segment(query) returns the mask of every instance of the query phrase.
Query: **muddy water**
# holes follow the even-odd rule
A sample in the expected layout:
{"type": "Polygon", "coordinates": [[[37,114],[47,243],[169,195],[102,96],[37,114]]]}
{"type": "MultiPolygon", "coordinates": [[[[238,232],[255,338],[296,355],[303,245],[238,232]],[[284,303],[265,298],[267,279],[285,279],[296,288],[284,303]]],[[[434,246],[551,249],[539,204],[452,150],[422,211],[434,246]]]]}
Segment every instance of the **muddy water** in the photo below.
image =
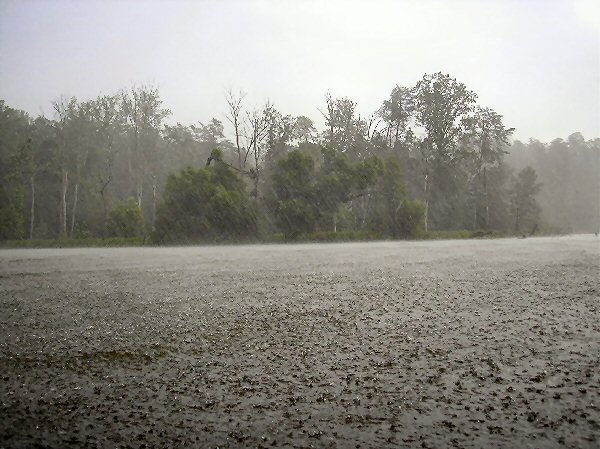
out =
{"type": "Polygon", "coordinates": [[[123,447],[600,447],[600,240],[590,235],[555,238],[507,239],[500,240],[116,249],[0,250],[0,447],[64,446],[123,447]]]}

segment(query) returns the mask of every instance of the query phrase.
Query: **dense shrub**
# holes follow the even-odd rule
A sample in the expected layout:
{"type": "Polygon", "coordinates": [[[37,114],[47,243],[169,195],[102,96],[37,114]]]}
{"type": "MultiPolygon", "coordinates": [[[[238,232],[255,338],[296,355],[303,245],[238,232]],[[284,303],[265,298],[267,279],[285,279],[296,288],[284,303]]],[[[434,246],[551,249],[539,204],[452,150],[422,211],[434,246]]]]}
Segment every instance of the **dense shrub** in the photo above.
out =
{"type": "Polygon", "coordinates": [[[177,174],[173,174],[168,177],[163,204],[158,207],[156,227],[151,239],[156,243],[165,242],[191,242],[233,240],[243,240],[255,237],[257,232],[255,206],[248,196],[245,183],[239,174],[223,163],[218,161],[214,166],[197,169],[189,167],[177,174]]]}
{"type": "Polygon", "coordinates": [[[112,237],[138,237],[142,235],[144,227],[142,213],[135,199],[129,198],[126,202],[116,205],[110,213],[109,216],[107,226],[108,235],[112,237]]]}

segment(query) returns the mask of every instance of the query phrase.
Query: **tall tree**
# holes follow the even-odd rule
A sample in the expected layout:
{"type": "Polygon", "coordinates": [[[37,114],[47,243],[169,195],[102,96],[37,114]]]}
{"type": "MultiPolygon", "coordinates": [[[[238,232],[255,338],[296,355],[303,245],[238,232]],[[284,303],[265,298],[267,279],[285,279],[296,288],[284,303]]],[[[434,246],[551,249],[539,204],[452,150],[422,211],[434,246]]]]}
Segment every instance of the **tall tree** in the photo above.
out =
{"type": "Polygon", "coordinates": [[[468,117],[475,104],[476,94],[466,88],[466,86],[447,75],[440,72],[432,75],[425,74],[414,88],[415,116],[416,125],[420,127],[424,135],[420,145],[421,162],[424,184],[424,200],[426,205],[425,228],[427,230],[430,220],[438,229],[449,226],[448,214],[454,210],[453,198],[455,194],[456,185],[452,181],[452,171],[460,159],[458,144],[465,134],[468,117]]]}
{"type": "Polygon", "coordinates": [[[507,152],[508,140],[515,128],[505,128],[501,116],[491,109],[477,106],[474,111],[473,115],[466,119],[466,133],[464,137],[463,147],[465,151],[465,165],[470,166],[471,176],[470,182],[472,187],[473,216],[472,229],[481,227],[488,229],[490,225],[490,204],[488,190],[488,169],[499,166],[507,152]]]}
{"type": "Polygon", "coordinates": [[[310,157],[296,150],[290,152],[286,158],[279,161],[273,176],[273,188],[274,196],[271,200],[271,205],[278,226],[284,233],[287,238],[293,238],[296,234],[304,232],[313,232],[316,228],[319,210],[315,206],[315,184],[316,178],[314,162],[310,157]]]}
{"type": "Polygon", "coordinates": [[[171,111],[162,107],[162,101],[158,88],[153,86],[133,87],[121,95],[121,109],[124,115],[130,140],[128,147],[128,166],[130,177],[134,185],[135,195],[139,206],[143,211],[144,184],[147,176],[150,176],[152,189],[153,207],[154,211],[156,200],[156,173],[158,169],[156,153],[159,149],[159,139],[164,119],[170,115],[171,111]]]}
{"type": "Polygon", "coordinates": [[[30,131],[30,117],[24,112],[9,107],[0,99],[0,239],[18,239],[24,237],[24,198],[23,177],[26,176],[31,167],[31,141],[29,137],[30,131]]]}
{"type": "Polygon", "coordinates": [[[511,208],[514,218],[514,229],[518,232],[529,227],[537,226],[539,218],[539,207],[535,197],[539,193],[541,186],[537,181],[537,175],[534,169],[530,167],[526,167],[520,171],[514,179],[511,192],[511,208]]]}
{"type": "Polygon", "coordinates": [[[124,118],[119,109],[120,99],[118,95],[102,95],[91,103],[91,114],[95,127],[95,138],[92,162],[94,174],[91,178],[95,180],[94,190],[100,197],[102,205],[101,234],[104,238],[107,234],[108,216],[109,212],[110,190],[114,180],[115,173],[114,169],[115,159],[120,147],[119,143],[122,139],[123,130],[125,125],[124,118]]]}
{"type": "Polygon", "coordinates": [[[69,179],[75,169],[81,136],[78,120],[79,105],[75,97],[68,99],[62,97],[52,103],[56,118],[54,124],[57,136],[58,150],[55,161],[57,170],[61,177],[60,192],[59,217],[59,230],[58,235],[61,237],[67,237],[67,195],[69,184],[69,179]]]}
{"type": "Polygon", "coordinates": [[[363,159],[369,155],[368,149],[369,145],[368,136],[369,127],[366,121],[361,119],[356,111],[357,103],[345,97],[339,99],[335,99],[328,93],[326,96],[326,107],[325,111],[321,111],[326,123],[327,129],[323,134],[322,139],[322,144],[342,153],[346,154],[351,158],[355,160],[363,159]]]}
{"type": "Polygon", "coordinates": [[[230,90],[226,96],[226,100],[228,107],[226,118],[230,122],[234,129],[234,138],[235,150],[237,158],[237,168],[240,170],[244,170],[249,150],[249,148],[244,148],[242,140],[244,133],[244,121],[242,104],[246,94],[241,91],[237,94],[230,90]]]}
{"type": "Polygon", "coordinates": [[[415,111],[415,103],[412,89],[397,85],[392,91],[388,100],[385,100],[378,112],[379,116],[384,120],[386,126],[384,132],[386,145],[389,150],[393,150],[397,145],[411,136],[407,135],[411,132],[410,124],[413,119],[415,111]]]}

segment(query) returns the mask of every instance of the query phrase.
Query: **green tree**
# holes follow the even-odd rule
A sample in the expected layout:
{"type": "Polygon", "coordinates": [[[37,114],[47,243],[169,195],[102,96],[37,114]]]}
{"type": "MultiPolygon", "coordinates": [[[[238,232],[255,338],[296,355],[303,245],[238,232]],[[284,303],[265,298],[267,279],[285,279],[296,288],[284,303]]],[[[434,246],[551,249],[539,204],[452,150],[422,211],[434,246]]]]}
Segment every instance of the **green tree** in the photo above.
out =
{"type": "Polygon", "coordinates": [[[353,160],[359,160],[369,156],[370,152],[369,132],[369,127],[366,121],[359,116],[356,111],[357,103],[345,97],[339,99],[335,99],[328,93],[326,96],[326,109],[322,114],[325,119],[327,130],[323,133],[321,141],[323,146],[334,149],[339,152],[347,154],[353,160]]]}
{"type": "Polygon", "coordinates": [[[136,199],[130,197],[126,202],[118,204],[111,211],[108,220],[108,233],[110,236],[121,237],[139,237],[143,235],[143,217],[136,199]]]}
{"type": "Polygon", "coordinates": [[[31,157],[31,141],[29,138],[10,159],[8,167],[0,167],[0,171],[3,181],[0,187],[0,239],[20,239],[25,236],[24,223],[24,196],[23,179],[28,177],[33,171],[33,165],[31,157]]]}
{"type": "Polygon", "coordinates": [[[415,121],[425,134],[419,146],[420,157],[423,180],[423,195],[426,206],[425,219],[425,230],[427,230],[430,222],[436,228],[450,228],[456,219],[455,212],[459,207],[458,202],[459,198],[458,191],[460,184],[456,182],[455,171],[461,164],[461,155],[458,144],[465,136],[469,113],[474,109],[476,94],[467,89],[465,85],[445,74],[436,73],[432,75],[425,74],[414,88],[415,121]]]}
{"type": "Polygon", "coordinates": [[[298,233],[315,232],[316,222],[320,214],[316,206],[315,171],[314,159],[297,150],[289,152],[288,157],[278,162],[272,179],[274,197],[270,201],[278,227],[283,231],[287,238],[292,237],[298,233]]]}
{"type": "Polygon", "coordinates": [[[397,145],[411,138],[411,133],[410,124],[414,117],[415,109],[415,100],[413,91],[411,89],[397,85],[392,91],[388,100],[384,102],[378,113],[385,123],[385,127],[384,132],[386,145],[389,151],[395,149],[397,145]]]}
{"type": "Polygon", "coordinates": [[[514,179],[511,191],[511,209],[514,219],[514,227],[517,232],[523,229],[528,229],[538,224],[540,210],[535,197],[539,192],[542,186],[537,181],[537,175],[534,169],[530,167],[524,167],[517,175],[514,179]]]}
{"type": "Polygon", "coordinates": [[[465,121],[466,129],[463,145],[465,152],[465,164],[470,172],[471,197],[473,216],[471,229],[483,228],[488,229],[490,225],[490,194],[488,186],[489,182],[489,171],[499,166],[502,162],[508,146],[508,140],[515,128],[505,128],[501,116],[491,109],[477,106],[473,114],[465,121]]]}
{"type": "Polygon", "coordinates": [[[124,140],[124,129],[125,125],[124,118],[119,109],[120,97],[116,95],[103,95],[90,102],[90,120],[92,124],[92,132],[87,176],[91,198],[100,196],[101,214],[97,213],[97,204],[91,203],[95,211],[90,211],[89,219],[93,222],[96,232],[104,237],[107,233],[109,206],[115,196],[115,162],[120,150],[122,153],[122,144],[124,140]]]}
{"type": "Polygon", "coordinates": [[[127,154],[127,161],[131,187],[130,192],[134,190],[138,204],[142,210],[146,210],[143,201],[145,184],[149,180],[152,190],[152,201],[150,219],[152,228],[156,209],[158,178],[157,174],[160,170],[162,162],[159,152],[162,148],[160,132],[165,118],[170,115],[171,111],[163,107],[159,89],[153,86],[132,87],[129,91],[122,92],[120,108],[124,118],[128,137],[127,154]]]}
{"type": "Polygon", "coordinates": [[[377,185],[377,200],[371,220],[371,229],[393,238],[407,237],[416,235],[423,225],[424,213],[424,203],[417,201],[412,201],[407,198],[402,168],[399,162],[394,157],[389,157],[384,162],[382,173],[377,185]]]}
{"type": "Polygon", "coordinates": [[[247,193],[245,182],[237,172],[215,157],[215,165],[197,169],[189,167],[177,174],[172,174],[168,176],[163,203],[158,207],[156,226],[151,238],[156,242],[234,240],[255,237],[257,233],[256,218],[256,210],[247,193]]]}
{"type": "Polygon", "coordinates": [[[24,213],[25,191],[22,183],[33,171],[33,163],[30,138],[31,122],[29,116],[24,112],[8,107],[5,102],[0,100],[0,239],[19,239],[25,237],[24,222],[24,213]]]}
{"type": "MultiPolygon", "coordinates": [[[[279,161],[273,175],[273,185],[274,199],[270,202],[279,228],[289,237],[299,233],[308,233],[316,231],[337,231],[340,220],[346,217],[348,209],[357,198],[371,195],[370,189],[374,186],[381,171],[381,162],[379,158],[373,157],[354,163],[347,154],[326,147],[321,149],[323,159],[319,169],[315,168],[315,162],[312,157],[298,150],[291,151],[285,159],[279,161]]],[[[366,220],[364,216],[355,212],[355,221],[366,220]]]]}

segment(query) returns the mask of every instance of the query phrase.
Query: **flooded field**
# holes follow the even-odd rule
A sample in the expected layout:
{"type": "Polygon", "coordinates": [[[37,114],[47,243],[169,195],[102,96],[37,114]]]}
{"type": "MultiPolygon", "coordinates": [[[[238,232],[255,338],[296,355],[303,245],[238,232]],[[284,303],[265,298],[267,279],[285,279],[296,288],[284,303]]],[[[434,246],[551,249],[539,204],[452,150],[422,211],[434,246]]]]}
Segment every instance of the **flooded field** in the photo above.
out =
{"type": "Polygon", "coordinates": [[[408,447],[600,447],[600,239],[593,236],[498,240],[114,249],[0,250],[0,447],[408,447]]]}

